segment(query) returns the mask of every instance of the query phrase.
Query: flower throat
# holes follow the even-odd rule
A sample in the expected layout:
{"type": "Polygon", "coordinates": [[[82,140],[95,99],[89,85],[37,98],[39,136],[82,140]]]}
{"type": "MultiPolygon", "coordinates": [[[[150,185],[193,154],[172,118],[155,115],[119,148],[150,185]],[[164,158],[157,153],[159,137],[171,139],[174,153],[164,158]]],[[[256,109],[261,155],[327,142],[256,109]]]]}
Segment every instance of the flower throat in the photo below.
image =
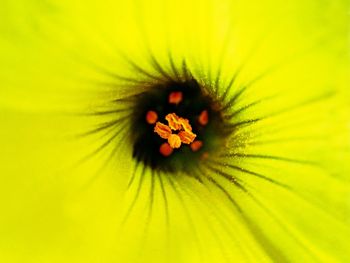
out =
{"type": "Polygon", "coordinates": [[[132,116],[131,136],[133,145],[133,156],[138,161],[151,168],[169,172],[175,172],[179,171],[190,172],[194,166],[210,157],[217,147],[222,147],[223,139],[225,136],[223,126],[224,125],[219,103],[213,99],[213,97],[193,79],[182,82],[172,82],[156,85],[147,91],[138,96],[135,102],[134,110],[132,116]]]}

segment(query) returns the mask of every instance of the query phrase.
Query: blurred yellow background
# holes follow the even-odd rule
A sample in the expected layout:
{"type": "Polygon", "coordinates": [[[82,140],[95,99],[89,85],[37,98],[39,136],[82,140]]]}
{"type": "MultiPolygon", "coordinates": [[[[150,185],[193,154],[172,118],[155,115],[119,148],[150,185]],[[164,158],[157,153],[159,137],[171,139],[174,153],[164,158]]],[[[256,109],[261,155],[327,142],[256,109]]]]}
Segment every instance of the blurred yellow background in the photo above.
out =
{"type": "Polygon", "coordinates": [[[1,0],[0,19],[0,161],[0,263],[26,262],[231,262],[349,262],[349,176],[350,172],[349,1],[306,0],[284,1],[267,0],[197,1],[146,0],[130,1],[1,0]],[[318,167],[265,160],[245,163],[247,167],[281,180],[295,190],[294,194],[253,177],[244,177],[256,199],[270,209],[271,215],[259,207],[250,198],[231,189],[234,196],[256,227],[254,235],[221,194],[209,192],[186,178],[178,181],[180,194],[165,184],[169,206],[169,228],[166,224],[163,196],[158,184],[155,190],[155,199],[152,216],[148,218],[150,178],[146,178],[137,203],[126,224],[121,223],[137,189],[125,190],[134,167],[130,147],[124,144],[110,161],[106,162],[111,148],[81,162],[79,161],[100,146],[104,140],[98,135],[82,139],[75,136],[104,121],[101,116],[85,116],[80,113],[88,112],[130,92],[126,83],[119,83],[100,68],[121,76],[141,79],[124,57],[151,73],[155,71],[149,62],[152,55],[169,71],[169,53],[178,69],[184,58],[195,78],[207,83],[220,73],[220,84],[224,85],[243,64],[237,83],[242,84],[257,80],[243,97],[242,104],[272,96],[270,100],[246,112],[243,117],[273,115],[245,132],[260,136],[259,140],[284,140],[283,142],[248,146],[247,152],[270,154],[318,162],[318,167]],[[307,101],[323,97],[327,98],[304,105],[307,101]],[[291,108],[282,114],[273,113],[291,108]]]}

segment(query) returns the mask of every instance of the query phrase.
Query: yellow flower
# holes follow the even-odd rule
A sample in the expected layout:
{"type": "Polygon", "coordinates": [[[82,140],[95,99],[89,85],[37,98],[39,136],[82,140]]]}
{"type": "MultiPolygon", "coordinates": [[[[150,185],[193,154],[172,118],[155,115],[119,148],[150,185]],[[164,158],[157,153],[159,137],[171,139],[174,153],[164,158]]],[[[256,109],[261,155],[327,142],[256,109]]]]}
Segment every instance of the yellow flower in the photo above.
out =
{"type": "MultiPolygon", "coordinates": [[[[3,0],[0,12],[0,33],[1,81],[0,94],[1,148],[0,189],[1,201],[0,224],[0,262],[284,262],[349,262],[349,197],[350,151],[348,17],[349,2],[340,0],[320,2],[316,0],[284,2],[269,0],[264,1],[164,0],[113,1],[3,0]],[[149,147],[137,148],[135,143],[141,122],[135,119],[137,109],[146,104],[142,94],[155,94],[171,78],[178,84],[194,79],[205,96],[211,97],[208,124],[214,135],[203,135],[199,151],[188,153],[199,158],[171,159],[167,164],[148,156],[149,147]],[[218,132],[223,126],[210,126],[212,112],[217,112],[231,132],[218,132]]],[[[199,124],[180,114],[191,128],[199,124]]],[[[176,98],[175,107],[188,97],[176,98]]],[[[157,112],[159,104],[153,102],[154,108],[147,110],[157,112]]],[[[186,144],[173,152],[189,148],[186,144]]],[[[199,113],[209,109],[197,109],[199,113]]]]}

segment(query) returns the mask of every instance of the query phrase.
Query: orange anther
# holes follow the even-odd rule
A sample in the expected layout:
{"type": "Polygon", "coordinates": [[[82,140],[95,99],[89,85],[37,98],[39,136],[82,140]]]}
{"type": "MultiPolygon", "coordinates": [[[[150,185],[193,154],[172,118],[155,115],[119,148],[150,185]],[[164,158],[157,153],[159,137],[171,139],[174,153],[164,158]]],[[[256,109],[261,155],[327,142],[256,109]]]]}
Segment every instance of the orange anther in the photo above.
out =
{"type": "Polygon", "coordinates": [[[156,132],[160,137],[164,139],[168,139],[168,138],[171,134],[172,133],[170,128],[166,125],[159,122],[157,122],[154,128],[154,132],[156,132]]]}
{"type": "Polygon", "coordinates": [[[165,118],[168,122],[169,127],[173,130],[180,130],[182,126],[181,125],[181,118],[174,113],[170,113],[172,114],[167,114],[165,118]]]}
{"type": "Polygon", "coordinates": [[[195,134],[191,132],[181,131],[178,135],[181,140],[181,142],[186,143],[184,144],[189,144],[193,142],[196,136],[195,134]]]}
{"type": "Polygon", "coordinates": [[[182,101],[183,97],[183,96],[182,92],[177,91],[175,92],[171,92],[169,95],[168,100],[170,104],[178,104],[182,101]]]}
{"type": "Polygon", "coordinates": [[[184,130],[187,132],[191,132],[192,130],[192,128],[190,124],[189,125],[189,121],[188,119],[180,118],[180,122],[183,129],[184,130]]]}
{"type": "Polygon", "coordinates": [[[207,125],[208,121],[209,121],[208,112],[207,110],[203,110],[200,115],[198,119],[199,124],[203,126],[207,125]]]}
{"type": "Polygon", "coordinates": [[[171,134],[168,138],[168,142],[171,147],[174,148],[180,148],[181,144],[181,140],[179,136],[180,135],[175,134],[171,134]]]}
{"type": "Polygon", "coordinates": [[[160,146],[159,151],[162,155],[166,157],[170,156],[173,152],[173,148],[171,148],[171,146],[167,143],[166,142],[164,143],[160,146]]]}
{"type": "Polygon", "coordinates": [[[146,120],[148,124],[155,124],[157,122],[158,118],[158,114],[154,111],[150,110],[152,111],[148,111],[146,115],[146,120]]]}
{"type": "Polygon", "coordinates": [[[197,140],[192,143],[190,145],[191,150],[194,152],[198,151],[203,146],[203,142],[199,140],[197,140]]]}
{"type": "Polygon", "coordinates": [[[178,116],[174,113],[170,113],[172,114],[167,114],[167,116],[165,118],[168,122],[169,127],[173,130],[184,130],[189,132],[192,131],[192,128],[190,124],[189,125],[189,120],[178,116]]]}

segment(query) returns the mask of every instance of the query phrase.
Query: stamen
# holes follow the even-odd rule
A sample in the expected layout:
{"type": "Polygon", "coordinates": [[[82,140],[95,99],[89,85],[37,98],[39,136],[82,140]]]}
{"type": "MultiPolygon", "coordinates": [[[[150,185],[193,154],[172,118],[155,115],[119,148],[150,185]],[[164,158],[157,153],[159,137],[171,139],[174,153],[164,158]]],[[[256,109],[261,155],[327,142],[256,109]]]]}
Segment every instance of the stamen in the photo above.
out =
{"type": "Polygon", "coordinates": [[[180,103],[183,99],[183,95],[182,92],[177,91],[175,92],[171,92],[169,95],[169,96],[168,100],[170,104],[176,104],[176,105],[180,103]]]}
{"type": "Polygon", "coordinates": [[[173,148],[180,148],[181,144],[181,140],[179,136],[180,135],[175,134],[171,134],[168,138],[168,142],[172,149],[173,148]]]}
{"type": "Polygon", "coordinates": [[[188,132],[192,132],[192,128],[188,120],[178,116],[174,113],[170,113],[172,114],[168,114],[165,118],[168,122],[169,127],[173,130],[180,130],[182,129],[188,132]]]}
{"type": "Polygon", "coordinates": [[[166,125],[159,122],[157,122],[154,128],[154,132],[156,132],[160,137],[164,139],[168,139],[171,134],[172,133],[170,128],[166,125]]]}
{"type": "Polygon", "coordinates": [[[157,122],[158,118],[158,114],[154,111],[151,110],[147,112],[146,117],[146,122],[149,124],[155,124],[157,122]]]}
{"type": "Polygon", "coordinates": [[[178,135],[181,140],[181,142],[186,143],[184,144],[189,144],[193,142],[196,136],[194,133],[185,131],[180,131],[178,135]]]}
{"type": "Polygon", "coordinates": [[[162,155],[166,157],[170,156],[173,152],[173,148],[166,142],[164,143],[160,146],[159,151],[162,155]]]}
{"type": "Polygon", "coordinates": [[[192,128],[190,124],[189,125],[189,120],[182,118],[180,118],[181,125],[184,131],[185,130],[187,132],[193,133],[192,132],[192,128]]]}
{"type": "Polygon", "coordinates": [[[181,118],[174,113],[170,113],[172,114],[167,114],[165,118],[168,122],[168,124],[171,129],[177,131],[175,130],[180,130],[182,126],[181,125],[181,118]]]}
{"type": "Polygon", "coordinates": [[[199,150],[200,150],[203,145],[203,142],[199,140],[198,140],[194,141],[194,142],[190,144],[190,147],[193,152],[195,152],[199,150]]]}
{"type": "Polygon", "coordinates": [[[200,115],[198,119],[199,124],[203,126],[207,125],[209,120],[208,113],[208,111],[207,110],[203,110],[200,115]]]}

